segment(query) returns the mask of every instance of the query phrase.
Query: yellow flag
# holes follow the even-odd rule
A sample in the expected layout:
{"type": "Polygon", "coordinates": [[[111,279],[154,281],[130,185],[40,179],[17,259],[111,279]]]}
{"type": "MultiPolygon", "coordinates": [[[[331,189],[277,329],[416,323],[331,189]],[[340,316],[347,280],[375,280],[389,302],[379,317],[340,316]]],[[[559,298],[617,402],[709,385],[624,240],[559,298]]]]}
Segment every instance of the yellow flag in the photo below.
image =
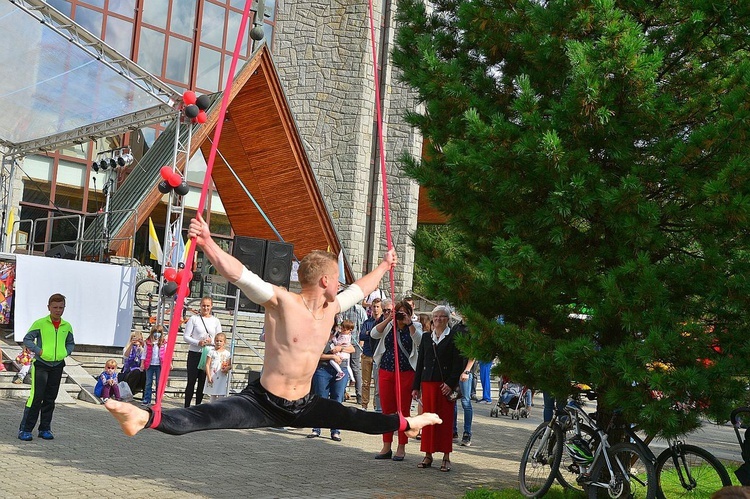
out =
{"type": "Polygon", "coordinates": [[[12,235],[14,222],[15,213],[15,209],[11,209],[9,215],[6,229],[6,233],[9,238],[12,235]]]}
{"type": "Polygon", "coordinates": [[[187,242],[185,245],[184,253],[182,262],[183,261],[184,263],[187,259],[187,256],[189,252],[191,246],[192,240],[190,239],[189,238],[187,242]]]}
{"type": "Polygon", "coordinates": [[[149,216],[149,246],[150,258],[159,262],[163,262],[163,253],[151,218],[149,216]]]}

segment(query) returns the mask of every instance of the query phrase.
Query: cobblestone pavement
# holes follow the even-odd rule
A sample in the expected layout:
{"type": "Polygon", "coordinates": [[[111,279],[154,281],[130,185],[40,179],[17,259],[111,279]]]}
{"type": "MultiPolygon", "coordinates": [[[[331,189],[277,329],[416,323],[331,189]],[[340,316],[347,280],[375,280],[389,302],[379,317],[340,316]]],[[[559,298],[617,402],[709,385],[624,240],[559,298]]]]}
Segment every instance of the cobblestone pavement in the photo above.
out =
{"type": "MultiPolygon", "coordinates": [[[[45,441],[34,436],[33,442],[22,442],[16,438],[24,401],[19,399],[0,399],[0,450],[3,465],[0,474],[0,497],[49,498],[128,497],[185,498],[189,497],[256,498],[336,497],[345,498],[455,498],[482,486],[493,488],[516,486],[518,463],[528,436],[541,420],[542,398],[538,396],[531,418],[513,422],[509,417],[489,418],[491,405],[474,404],[473,444],[469,448],[455,445],[451,458],[453,470],[442,474],[437,467],[422,470],[415,466],[422,460],[418,441],[408,444],[404,462],[373,460],[374,455],[381,449],[381,437],[344,431],[338,443],[327,438],[307,439],[308,429],[284,430],[228,430],[203,432],[177,437],[145,430],[132,438],[125,437],[104,407],[82,402],[69,406],[57,405],[53,422],[54,441],[45,441]]],[[[171,399],[165,406],[180,406],[180,399],[171,399]]],[[[459,409],[459,433],[462,417],[459,409]]]]}

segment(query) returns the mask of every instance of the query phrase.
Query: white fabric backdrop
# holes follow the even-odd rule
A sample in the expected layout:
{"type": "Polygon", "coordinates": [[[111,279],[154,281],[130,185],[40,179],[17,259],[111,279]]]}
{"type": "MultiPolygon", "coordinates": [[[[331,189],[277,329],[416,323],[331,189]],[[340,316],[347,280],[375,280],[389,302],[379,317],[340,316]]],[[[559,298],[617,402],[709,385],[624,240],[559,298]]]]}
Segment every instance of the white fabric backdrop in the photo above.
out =
{"type": "Polygon", "coordinates": [[[71,323],[76,344],[112,346],[123,346],[127,343],[132,328],[133,302],[136,274],[136,268],[105,264],[26,255],[17,255],[15,296],[14,339],[20,343],[33,321],[49,314],[47,302],[50,295],[61,292],[66,298],[66,308],[62,318],[71,323]]]}

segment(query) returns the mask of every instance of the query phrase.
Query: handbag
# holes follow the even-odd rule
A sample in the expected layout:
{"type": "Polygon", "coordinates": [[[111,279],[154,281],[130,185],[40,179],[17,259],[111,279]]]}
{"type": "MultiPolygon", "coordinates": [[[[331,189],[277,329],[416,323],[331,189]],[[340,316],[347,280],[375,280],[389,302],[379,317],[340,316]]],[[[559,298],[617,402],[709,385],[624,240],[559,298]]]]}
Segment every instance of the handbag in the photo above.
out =
{"type": "MultiPolygon", "coordinates": [[[[201,356],[198,365],[198,369],[202,370],[205,369],[206,364],[209,351],[209,346],[202,346],[201,356]]],[[[199,316],[206,332],[208,335],[208,329],[202,317],[203,316],[199,316]]]]}
{"type": "Polygon", "coordinates": [[[201,356],[197,367],[201,370],[205,369],[206,364],[209,350],[209,346],[204,346],[203,348],[202,346],[201,356]]]}
{"type": "MultiPolygon", "coordinates": [[[[460,389],[460,385],[456,385],[458,386],[450,392],[446,395],[445,395],[449,402],[455,402],[461,398],[462,394],[460,389]]],[[[436,345],[433,341],[432,345],[436,360],[437,361],[439,370],[441,374],[441,379],[444,385],[446,384],[443,377],[443,373],[442,368],[440,364],[440,360],[436,349],[436,345]]]]}

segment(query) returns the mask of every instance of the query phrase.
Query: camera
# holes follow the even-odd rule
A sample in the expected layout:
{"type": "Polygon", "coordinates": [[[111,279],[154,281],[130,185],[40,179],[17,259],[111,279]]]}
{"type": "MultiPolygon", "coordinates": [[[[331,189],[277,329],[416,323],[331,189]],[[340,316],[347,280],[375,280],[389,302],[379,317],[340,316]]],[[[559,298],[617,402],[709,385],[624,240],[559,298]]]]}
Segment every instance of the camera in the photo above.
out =
{"type": "Polygon", "coordinates": [[[398,320],[402,320],[406,319],[406,315],[404,312],[400,311],[399,311],[397,312],[396,313],[396,319],[398,320]]]}

